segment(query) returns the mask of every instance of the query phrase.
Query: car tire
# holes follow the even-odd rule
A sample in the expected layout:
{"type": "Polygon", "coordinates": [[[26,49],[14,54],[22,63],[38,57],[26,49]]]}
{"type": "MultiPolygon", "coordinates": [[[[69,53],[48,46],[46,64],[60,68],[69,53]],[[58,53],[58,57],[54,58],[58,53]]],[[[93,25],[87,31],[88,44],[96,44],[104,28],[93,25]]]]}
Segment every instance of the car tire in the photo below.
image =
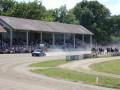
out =
{"type": "Polygon", "coordinates": [[[43,55],[46,56],[46,54],[43,55]]]}

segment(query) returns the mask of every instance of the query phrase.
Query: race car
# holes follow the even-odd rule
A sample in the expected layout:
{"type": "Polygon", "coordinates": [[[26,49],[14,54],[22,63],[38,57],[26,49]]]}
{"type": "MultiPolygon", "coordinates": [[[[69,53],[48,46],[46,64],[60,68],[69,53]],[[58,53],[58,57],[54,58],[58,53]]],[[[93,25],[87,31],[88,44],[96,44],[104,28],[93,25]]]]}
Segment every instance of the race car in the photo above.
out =
{"type": "Polygon", "coordinates": [[[32,52],[32,56],[46,56],[45,52],[41,49],[36,49],[32,52]]]}

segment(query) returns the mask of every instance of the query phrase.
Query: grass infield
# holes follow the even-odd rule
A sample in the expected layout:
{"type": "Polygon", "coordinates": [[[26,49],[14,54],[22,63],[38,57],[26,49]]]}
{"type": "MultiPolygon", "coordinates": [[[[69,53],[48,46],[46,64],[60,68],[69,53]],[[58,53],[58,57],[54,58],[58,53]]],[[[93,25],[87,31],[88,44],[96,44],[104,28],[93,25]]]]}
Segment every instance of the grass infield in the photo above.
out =
{"type": "Polygon", "coordinates": [[[112,56],[110,55],[102,55],[98,56],[98,58],[107,58],[112,56]]]}
{"type": "Polygon", "coordinates": [[[120,75],[120,60],[114,60],[112,61],[108,61],[95,64],[91,65],[90,67],[94,70],[101,72],[109,73],[114,74],[120,75]]]}
{"type": "Polygon", "coordinates": [[[38,74],[42,74],[46,76],[53,77],[55,78],[68,80],[76,82],[81,82],[91,84],[102,86],[110,87],[115,88],[119,88],[120,90],[120,78],[116,78],[101,76],[94,75],[81,72],[79,72],[67,69],[58,68],[57,67],[58,65],[66,63],[66,61],[64,60],[53,60],[51,61],[47,61],[34,64],[30,65],[31,66],[40,67],[38,66],[43,67],[49,67],[51,68],[41,69],[36,69],[30,70],[33,72],[38,74]],[[98,82],[96,78],[98,77],[98,82]],[[43,64],[44,62],[45,64],[45,65],[43,64]],[[52,65],[50,64],[51,62],[52,64],[52,65]],[[52,68],[55,67],[56,67],[56,68],[52,68]]]}
{"type": "Polygon", "coordinates": [[[67,63],[66,60],[49,60],[51,61],[46,61],[32,64],[31,63],[30,67],[55,67],[61,64],[63,64],[67,63]]]}

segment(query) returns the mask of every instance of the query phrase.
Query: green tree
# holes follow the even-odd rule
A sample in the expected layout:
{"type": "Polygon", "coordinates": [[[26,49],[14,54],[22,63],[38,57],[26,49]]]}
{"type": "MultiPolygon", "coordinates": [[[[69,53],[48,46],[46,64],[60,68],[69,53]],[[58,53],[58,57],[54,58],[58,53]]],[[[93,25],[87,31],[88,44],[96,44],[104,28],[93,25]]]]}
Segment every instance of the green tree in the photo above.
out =
{"type": "Polygon", "coordinates": [[[0,0],[0,15],[9,15],[9,12],[13,7],[16,2],[13,0],[0,0]]]}
{"type": "Polygon", "coordinates": [[[27,12],[28,8],[27,7],[27,3],[23,2],[18,3],[18,1],[14,6],[12,10],[10,12],[10,16],[22,18],[27,18],[28,13],[27,12]]]}
{"type": "Polygon", "coordinates": [[[25,3],[27,2],[24,2],[16,3],[11,11],[10,16],[17,17],[26,18],[31,19],[42,20],[44,16],[45,12],[46,14],[46,9],[42,4],[42,3],[36,0],[36,1],[25,3]]]}
{"type": "Polygon", "coordinates": [[[30,2],[28,4],[28,8],[27,12],[28,14],[27,18],[33,19],[42,20],[42,18],[43,18],[46,11],[46,8],[41,4],[43,3],[37,0],[36,1],[30,2]]]}
{"type": "Polygon", "coordinates": [[[110,11],[104,6],[97,1],[90,1],[84,0],[86,1],[83,1],[79,3],[74,7],[73,11],[77,19],[79,20],[80,24],[87,28],[89,30],[93,32],[94,34],[94,39],[96,42],[105,43],[106,43],[107,39],[109,42],[109,40],[111,36],[110,35],[112,34],[107,34],[109,31],[111,27],[106,24],[107,21],[108,23],[108,19],[110,15],[110,11]]]}
{"type": "Polygon", "coordinates": [[[73,24],[79,24],[79,22],[76,18],[71,9],[70,11],[68,11],[66,15],[63,17],[63,21],[64,23],[73,24]]]}
{"type": "Polygon", "coordinates": [[[51,10],[53,17],[54,15],[55,20],[53,21],[60,22],[62,23],[65,16],[67,12],[66,5],[63,5],[65,6],[61,6],[60,8],[57,8],[53,10],[51,10]]]}
{"type": "Polygon", "coordinates": [[[109,23],[110,21],[114,34],[114,36],[119,37],[120,37],[120,15],[113,15],[115,16],[111,16],[109,19],[109,23]]]}
{"type": "Polygon", "coordinates": [[[62,6],[59,8],[59,15],[58,13],[59,17],[59,20],[62,24],[64,17],[65,17],[67,12],[66,5],[62,6]]]}
{"type": "Polygon", "coordinates": [[[45,13],[43,18],[41,19],[44,21],[52,22],[55,21],[56,17],[55,19],[55,15],[54,10],[50,9],[52,10],[47,10],[45,13]]]}

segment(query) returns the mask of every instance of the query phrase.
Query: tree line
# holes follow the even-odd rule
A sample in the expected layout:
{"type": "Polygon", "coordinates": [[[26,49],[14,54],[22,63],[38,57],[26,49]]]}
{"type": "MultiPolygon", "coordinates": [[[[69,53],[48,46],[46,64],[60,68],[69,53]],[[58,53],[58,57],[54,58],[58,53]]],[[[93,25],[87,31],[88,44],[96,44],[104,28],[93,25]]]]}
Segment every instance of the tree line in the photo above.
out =
{"type": "Polygon", "coordinates": [[[76,4],[72,9],[68,10],[67,11],[66,5],[61,6],[60,8],[52,9],[47,10],[45,6],[44,5],[43,6],[41,1],[36,0],[32,2],[18,2],[14,0],[0,0],[0,15],[7,16],[9,16],[23,18],[31,19],[40,20],[51,22],[56,22],[72,24],[76,24],[81,25],[88,29],[89,30],[94,33],[93,39],[94,43],[105,44],[111,43],[111,42],[119,40],[120,34],[120,15],[111,15],[110,10],[106,7],[97,1],[90,1],[84,0],[76,4]]]}

